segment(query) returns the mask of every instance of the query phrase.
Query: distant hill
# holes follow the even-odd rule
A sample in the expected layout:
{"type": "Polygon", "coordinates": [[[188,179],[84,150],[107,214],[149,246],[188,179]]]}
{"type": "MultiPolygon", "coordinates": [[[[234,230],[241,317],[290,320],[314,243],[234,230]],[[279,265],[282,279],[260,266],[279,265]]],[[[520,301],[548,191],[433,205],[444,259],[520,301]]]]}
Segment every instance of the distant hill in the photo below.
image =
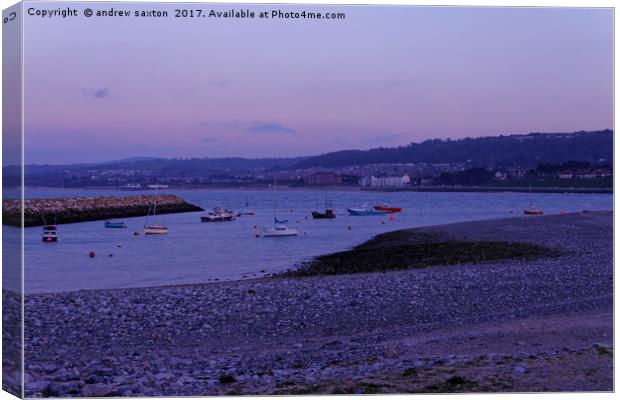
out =
{"type": "Polygon", "coordinates": [[[393,148],[377,148],[365,151],[357,150],[338,151],[308,158],[295,165],[296,168],[320,167],[324,168],[387,163],[468,163],[479,166],[512,166],[535,167],[541,163],[557,164],[573,160],[586,161],[596,163],[602,158],[611,163],[613,155],[613,130],[603,130],[599,131],[564,133],[532,133],[525,135],[516,135],[470,138],[455,140],[445,140],[435,139],[393,148]]]}
{"type": "MultiPolygon", "coordinates": [[[[292,158],[268,158],[256,159],[234,158],[170,158],[135,157],[128,159],[98,163],[82,164],[51,165],[45,164],[29,164],[25,166],[26,176],[65,173],[82,173],[86,171],[99,172],[108,171],[137,170],[144,174],[152,174],[163,177],[171,175],[194,176],[202,176],[206,174],[221,174],[232,173],[236,174],[253,173],[260,171],[270,171],[286,169],[304,160],[302,157],[292,158]]],[[[9,175],[16,175],[20,173],[20,166],[3,166],[3,173],[9,175]]]]}

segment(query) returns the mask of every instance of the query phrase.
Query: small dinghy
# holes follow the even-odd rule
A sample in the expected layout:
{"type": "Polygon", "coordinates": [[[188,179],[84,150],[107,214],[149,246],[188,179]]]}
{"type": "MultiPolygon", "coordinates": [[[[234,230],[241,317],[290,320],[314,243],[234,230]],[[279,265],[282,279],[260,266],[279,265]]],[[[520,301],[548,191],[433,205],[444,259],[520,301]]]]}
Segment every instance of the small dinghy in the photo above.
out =
{"type": "Polygon", "coordinates": [[[127,228],[127,225],[123,222],[116,222],[106,221],[104,225],[106,229],[107,228],[110,228],[123,229],[127,228]]]}

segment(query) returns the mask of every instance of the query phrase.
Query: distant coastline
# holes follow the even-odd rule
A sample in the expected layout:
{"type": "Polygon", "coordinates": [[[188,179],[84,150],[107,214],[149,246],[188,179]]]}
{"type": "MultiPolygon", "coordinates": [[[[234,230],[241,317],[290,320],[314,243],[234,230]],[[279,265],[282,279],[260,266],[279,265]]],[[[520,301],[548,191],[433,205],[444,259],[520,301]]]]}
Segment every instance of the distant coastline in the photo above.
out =
{"type": "MultiPolygon", "coordinates": [[[[439,186],[430,186],[399,188],[363,188],[355,186],[282,186],[278,185],[278,191],[344,191],[351,192],[355,191],[366,192],[456,192],[460,193],[465,192],[483,193],[488,192],[514,192],[521,193],[530,192],[529,188],[525,187],[481,186],[463,186],[459,187],[439,186]]],[[[567,193],[590,194],[613,194],[613,188],[599,188],[545,187],[532,187],[531,192],[536,193],[567,193]]],[[[162,190],[168,192],[176,190],[191,191],[272,191],[273,187],[263,186],[241,186],[237,187],[223,186],[216,186],[194,187],[189,186],[187,187],[172,187],[162,190]]],[[[129,193],[136,192],[155,191],[150,189],[141,189],[133,190],[120,187],[101,187],[67,188],[40,186],[26,186],[25,190],[65,190],[69,191],[96,190],[121,190],[129,193]]],[[[19,189],[19,187],[5,187],[5,189],[19,189]]]]}

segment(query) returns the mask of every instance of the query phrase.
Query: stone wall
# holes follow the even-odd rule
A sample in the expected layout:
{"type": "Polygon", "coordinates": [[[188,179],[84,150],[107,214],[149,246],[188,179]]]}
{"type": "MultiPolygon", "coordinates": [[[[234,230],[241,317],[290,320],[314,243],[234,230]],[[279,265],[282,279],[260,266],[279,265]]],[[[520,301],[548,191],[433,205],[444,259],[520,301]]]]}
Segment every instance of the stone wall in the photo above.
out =
{"type": "MultiPolygon", "coordinates": [[[[136,195],[120,197],[111,196],[99,197],[54,198],[38,199],[26,199],[24,206],[24,225],[28,227],[55,223],[60,224],[116,218],[145,216],[151,203],[157,202],[157,214],[203,211],[203,209],[187,202],[177,195],[162,194],[158,195],[136,195]]],[[[21,227],[21,217],[20,212],[21,200],[3,200],[3,224],[21,227]]]]}

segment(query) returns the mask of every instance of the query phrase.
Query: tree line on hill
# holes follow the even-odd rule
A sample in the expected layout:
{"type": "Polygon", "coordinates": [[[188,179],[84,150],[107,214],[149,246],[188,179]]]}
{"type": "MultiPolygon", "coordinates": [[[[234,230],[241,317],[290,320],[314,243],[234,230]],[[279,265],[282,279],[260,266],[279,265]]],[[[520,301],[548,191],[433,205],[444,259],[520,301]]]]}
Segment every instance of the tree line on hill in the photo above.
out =
{"type": "Polygon", "coordinates": [[[516,166],[528,168],[534,167],[542,162],[556,164],[572,160],[577,160],[590,162],[611,161],[613,153],[613,130],[565,133],[531,133],[527,135],[516,135],[442,140],[435,139],[393,148],[377,148],[369,150],[347,150],[329,153],[305,159],[296,164],[296,168],[321,167],[336,167],[373,164],[416,163],[466,163],[481,167],[494,166],[516,166]]]}

